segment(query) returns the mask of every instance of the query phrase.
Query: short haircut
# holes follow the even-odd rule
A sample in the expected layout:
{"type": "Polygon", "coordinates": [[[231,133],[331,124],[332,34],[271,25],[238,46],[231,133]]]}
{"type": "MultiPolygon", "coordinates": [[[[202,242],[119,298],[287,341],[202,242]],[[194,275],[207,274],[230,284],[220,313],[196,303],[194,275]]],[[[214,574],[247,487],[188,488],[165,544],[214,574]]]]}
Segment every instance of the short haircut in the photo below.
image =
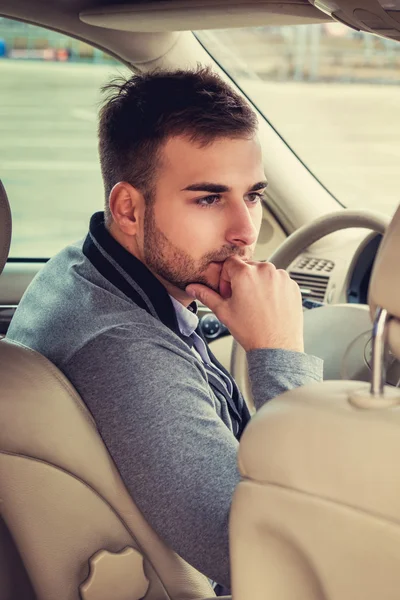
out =
{"type": "Polygon", "coordinates": [[[138,73],[126,80],[115,79],[101,89],[109,96],[100,111],[99,128],[99,155],[105,191],[105,212],[106,222],[110,221],[111,217],[108,205],[108,197],[113,186],[120,181],[126,181],[141,191],[149,203],[152,198],[159,151],[170,137],[184,136],[203,147],[219,138],[251,138],[257,130],[257,116],[245,99],[235,91],[208,67],[199,67],[194,70],[155,71],[146,73],[138,73]]]}

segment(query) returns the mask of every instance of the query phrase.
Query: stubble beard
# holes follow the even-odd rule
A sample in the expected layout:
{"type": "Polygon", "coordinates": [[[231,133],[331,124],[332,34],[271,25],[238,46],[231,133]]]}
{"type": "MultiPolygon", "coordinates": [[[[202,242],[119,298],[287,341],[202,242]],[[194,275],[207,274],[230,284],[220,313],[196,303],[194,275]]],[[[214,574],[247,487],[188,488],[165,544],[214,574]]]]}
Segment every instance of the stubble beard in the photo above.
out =
{"type": "Polygon", "coordinates": [[[243,250],[235,247],[226,246],[218,252],[213,251],[203,256],[200,261],[195,261],[188,253],[174,245],[156,225],[153,204],[149,203],[146,207],[144,222],[144,258],[146,266],[153,272],[181,290],[185,290],[188,285],[194,283],[200,283],[218,292],[220,286],[211,282],[204,273],[211,262],[224,260],[230,256],[236,255],[244,256],[243,250]]]}

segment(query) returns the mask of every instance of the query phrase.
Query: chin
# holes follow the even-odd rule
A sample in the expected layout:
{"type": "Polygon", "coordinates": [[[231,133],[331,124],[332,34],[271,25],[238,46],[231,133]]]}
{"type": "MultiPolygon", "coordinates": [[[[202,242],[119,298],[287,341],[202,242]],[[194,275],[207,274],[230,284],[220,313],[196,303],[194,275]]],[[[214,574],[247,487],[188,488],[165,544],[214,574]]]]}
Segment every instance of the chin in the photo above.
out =
{"type": "Polygon", "coordinates": [[[215,277],[203,275],[197,278],[187,282],[184,286],[191,284],[201,284],[206,286],[214,291],[219,292],[219,277],[215,277]]]}
{"type": "Polygon", "coordinates": [[[207,277],[206,279],[205,277],[204,285],[205,285],[214,291],[219,292],[219,277],[215,278],[211,277],[207,277]]]}

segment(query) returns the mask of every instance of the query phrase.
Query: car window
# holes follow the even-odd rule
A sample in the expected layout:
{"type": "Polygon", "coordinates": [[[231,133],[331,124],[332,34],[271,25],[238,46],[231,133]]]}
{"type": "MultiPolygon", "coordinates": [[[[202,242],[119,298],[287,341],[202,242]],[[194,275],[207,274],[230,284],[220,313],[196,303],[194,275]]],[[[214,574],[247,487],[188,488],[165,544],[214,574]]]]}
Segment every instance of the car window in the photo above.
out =
{"type": "Polygon", "coordinates": [[[351,208],[369,208],[392,214],[399,203],[398,182],[400,151],[400,121],[397,108],[400,104],[400,43],[352,30],[338,23],[209,31],[196,33],[202,43],[249,97],[305,164],[341,203],[351,208]]]}
{"type": "Polygon", "coordinates": [[[103,208],[103,189],[97,150],[97,112],[101,99],[100,88],[113,77],[130,73],[127,69],[102,52],[76,40],[27,24],[0,18],[0,175],[9,196],[13,215],[13,237],[10,256],[22,258],[48,258],[67,244],[83,237],[87,231],[89,218],[92,213],[103,208]]]}

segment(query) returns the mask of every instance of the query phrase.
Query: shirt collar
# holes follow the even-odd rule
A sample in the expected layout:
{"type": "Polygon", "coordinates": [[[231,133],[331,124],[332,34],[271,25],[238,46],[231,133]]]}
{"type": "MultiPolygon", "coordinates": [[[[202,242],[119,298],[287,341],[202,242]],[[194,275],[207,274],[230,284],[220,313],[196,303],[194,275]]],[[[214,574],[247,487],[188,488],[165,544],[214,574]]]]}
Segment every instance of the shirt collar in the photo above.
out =
{"type": "Polygon", "coordinates": [[[197,328],[199,323],[199,319],[196,314],[197,310],[197,306],[195,302],[192,302],[188,309],[178,301],[174,297],[170,296],[171,301],[175,309],[177,319],[179,328],[182,335],[189,337],[192,335],[197,328]]]}

